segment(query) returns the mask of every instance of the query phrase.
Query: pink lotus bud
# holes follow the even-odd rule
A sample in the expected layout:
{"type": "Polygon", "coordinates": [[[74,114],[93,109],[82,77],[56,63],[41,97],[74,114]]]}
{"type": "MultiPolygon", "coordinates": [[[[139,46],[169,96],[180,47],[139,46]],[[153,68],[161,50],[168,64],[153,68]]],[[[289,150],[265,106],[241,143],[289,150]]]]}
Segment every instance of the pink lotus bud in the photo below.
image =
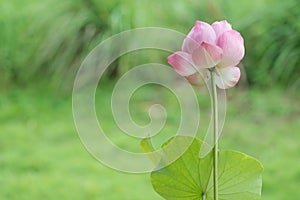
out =
{"type": "Polygon", "coordinates": [[[213,68],[217,73],[216,81],[219,88],[223,89],[227,89],[236,85],[240,77],[240,70],[236,67],[240,62],[244,56],[245,52],[244,45],[244,41],[240,33],[232,29],[231,25],[225,20],[219,22],[215,22],[211,25],[197,20],[196,23],[183,42],[182,51],[176,52],[168,57],[169,64],[173,66],[176,72],[183,76],[187,77],[193,84],[198,77],[197,74],[202,73],[209,68],[213,68]]]}

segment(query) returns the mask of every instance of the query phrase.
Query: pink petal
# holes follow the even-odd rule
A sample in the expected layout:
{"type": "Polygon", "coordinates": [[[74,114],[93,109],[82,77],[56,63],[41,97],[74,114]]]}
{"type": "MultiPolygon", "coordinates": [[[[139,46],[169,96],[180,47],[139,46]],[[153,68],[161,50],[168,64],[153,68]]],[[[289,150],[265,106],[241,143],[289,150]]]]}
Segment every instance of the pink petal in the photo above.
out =
{"type": "Polygon", "coordinates": [[[189,82],[190,83],[193,85],[204,85],[209,79],[210,78],[209,75],[210,74],[208,70],[206,69],[200,69],[199,71],[191,75],[186,77],[186,78],[189,82]]]}
{"type": "Polygon", "coordinates": [[[220,21],[215,22],[212,24],[212,28],[213,28],[216,34],[216,37],[219,38],[223,33],[227,31],[232,30],[232,28],[231,24],[230,24],[225,20],[222,21],[218,22],[220,21]]]}
{"type": "Polygon", "coordinates": [[[182,46],[182,50],[191,54],[196,47],[203,42],[214,44],[216,43],[216,36],[215,32],[212,27],[208,24],[204,22],[198,21],[197,20],[194,26],[185,39],[182,46]]]}
{"type": "Polygon", "coordinates": [[[192,58],[194,62],[198,68],[210,68],[216,66],[220,61],[222,57],[222,49],[215,45],[209,44],[207,43],[203,43],[194,50],[192,54],[192,58]]]}
{"type": "Polygon", "coordinates": [[[216,82],[217,86],[221,89],[228,89],[235,86],[238,82],[240,77],[240,69],[237,67],[228,67],[224,68],[220,68],[222,69],[216,68],[217,70],[218,75],[216,77],[216,82]]]}
{"type": "Polygon", "coordinates": [[[245,52],[244,45],[244,41],[240,33],[234,30],[230,30],[225,32],[218,38],[217,45],[222,48],[223,52],[223,56],[219,66],[222,67],[236,66],[241,60],[244,56],[245,52]]]}
{"type": "Polygon", "coordinates": [[[177,73],[183,76],[188,76],[193,74],[197,71],[193,65],[192,59],[190,54],[189,54],[185,52],[179,51],[172,54],[167,58],[168,63],[174,68],[177,73]]]}

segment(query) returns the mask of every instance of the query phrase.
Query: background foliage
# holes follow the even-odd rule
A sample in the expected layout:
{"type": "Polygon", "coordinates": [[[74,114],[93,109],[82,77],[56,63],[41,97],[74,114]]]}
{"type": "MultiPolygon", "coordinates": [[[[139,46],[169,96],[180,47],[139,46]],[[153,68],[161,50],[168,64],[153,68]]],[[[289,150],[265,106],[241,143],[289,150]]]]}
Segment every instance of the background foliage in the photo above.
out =
{"type": "MultiPolygon", "coordinates": [[[[150,26],[159,26],[173,29],[187,33],[193,25],[194,21],[198,19],[210,22],[226,19],[232,23],[235,29],[239,30],[245,38],[247,53],[243,63],[247,77],[247,84],[259,86],[268,86],[277,84],[285,88],[299,88],[300,34],[300,3],[296,0],[263,0],[243,1],[233,0],[229,1],[223,0],[168,0],[164,1],[152,0],[135,1],[129,0],[47,0],[43,1],[33,0],[22,1],[18,0],[2,1],[0,5],[0,78],[2,87],[17,83],[23,85],[33,80],[39,81],[43,80],[56,86],[63,87],[70,89],[75,74],[80,64],[91,49],[101,41],[112,35],[132,28],[150,26]]],[[[118,65],[124,70],[140,62],[127,58],[119,59],[118,65]]],[[[147,53],[138,57],[151,57],[151,53],[147,53]]]]}

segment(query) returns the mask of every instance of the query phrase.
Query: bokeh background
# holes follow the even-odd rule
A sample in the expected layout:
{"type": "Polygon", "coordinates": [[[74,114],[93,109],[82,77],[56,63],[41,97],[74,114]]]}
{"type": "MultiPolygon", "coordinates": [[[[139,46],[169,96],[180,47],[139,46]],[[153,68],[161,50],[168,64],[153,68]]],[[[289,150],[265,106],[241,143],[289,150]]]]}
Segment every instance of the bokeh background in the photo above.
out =
{"type": "MultiPolygon", "coordinates": [[[[174,29],[187,34],[197,19],[211,23],[217,20],[227,19],[245,38],[246,55],[241,65],[242,79],[237,87],[228,91],[228,113],[220,148],[242,151],[261,160],[265,168],[263,179],[263,200],[300,199],[300,94],[300,2],[296,0],[253,0],[249,1],[231,0],[66,0],[1,0],[0,5],[0,199],[122,199],[126,200],[153,199],[162,199],[152,190],[149,174],[137,175],[120,173],[102,165],[87,152],[81,143],[76,131],[72,117],[71,99],[72,87],[76,73],[82,61],[95,46],[108,37],[125,30],[141,27],[156,26],[174,29]]],[[[153,62],[167,64],[165,59],[168,53],[151,50],[145,50],[122,56],[112,64],[101,81],[96,96],[96,105],[100,121],[109,138],[124,149],[139,149],[130,145],[135,142],[122,135],[114,122],[110,108],[110,96],[116,81],[129,69],[139,64],[153,62]]],[[[147,110],[152,103],[160,103],[166,106],[168,113],[167,125],[163,132],[167,135],[175,134],[180,115],[175,97],[168,90],[155,86],[138,89],[131,101],[132,113],[136,121],[143,124],[148,122],[147,110]]],[[[209,105],[209,98],[205,92],[199,91],[199,104],[204,114],[203,124],[208,123],[209,105]]]]}

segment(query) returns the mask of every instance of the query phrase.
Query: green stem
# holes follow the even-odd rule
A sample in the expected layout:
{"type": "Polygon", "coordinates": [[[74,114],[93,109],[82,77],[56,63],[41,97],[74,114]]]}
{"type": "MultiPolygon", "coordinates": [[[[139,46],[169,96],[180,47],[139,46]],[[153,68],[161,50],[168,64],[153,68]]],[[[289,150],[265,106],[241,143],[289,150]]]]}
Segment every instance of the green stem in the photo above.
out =
{"type": "Polygon", "coordinates": [[[213,149],[214,154],[213,167],[213,176],[214,194],[214,200],[218,200],[218,111],[217,94],[217,90],[215,80],[215,72],[212,70],[210,71],[211,75],[211,84],[212,88],[213,112],[213,125],[214,141],[214,145],[215,145],[213,149]]]}

